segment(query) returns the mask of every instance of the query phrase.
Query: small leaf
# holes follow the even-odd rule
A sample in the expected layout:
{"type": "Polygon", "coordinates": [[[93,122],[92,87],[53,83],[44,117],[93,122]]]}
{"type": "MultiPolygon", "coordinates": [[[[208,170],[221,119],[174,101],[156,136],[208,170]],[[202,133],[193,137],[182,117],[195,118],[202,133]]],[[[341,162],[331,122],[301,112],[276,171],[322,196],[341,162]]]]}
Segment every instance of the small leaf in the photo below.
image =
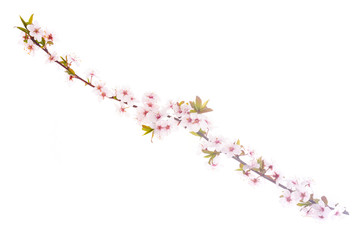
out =
{"type": "Polygon", "coordinates": [[[33,15],[35,14],[32,14],[29,19],[28,24],[32,24],[33,20],[33,15]]]}
{"type": "Polygon", "coordinates": [[[195,109],[195,103],[192,101],[190,101],[190,106],[195,109]]]}
{"type": "Polygon", "coordinates": [[[204,149],[203,148],[202,152],[207,154],[211,154],[215,152],[213,151],[211,151],[204,149]]]}
{"type": "Polygon", "coordinates": [[[200,110],[202,106],[202,101],[200,97],[196,96],[196,102],[195,100],[196,105],[195,103],[197,110],[200,110]]]}
{"type": "Polygon", "coordinates": [[[197,133],[192,131],[190,133],[196,136],[200,137],[201,136],[197,133]]]}
{"type": "Polygon", "coordinates": [[[203,103],[201,108],[204,109],[202,108],[206,108],[206,106],[209,101],[208,99],[207,101],[203,103]]]}
{"type": "Polygon", "coordinates": [[[205,113],[213,111],[213,110],[209,108],[205,108],[201,110],[200,109],[199,113],[205,113]]]}
{"type": "Polygon", "coordinates": [[[43,37],[41,42],[40,42],[43,47],[45,46],[45,39],[43,37]]]}
{"type": "Polygon", "coordinates": [[[146,135],[152,132],[153,132],[152,137],[153,139],[154,133],[154,129],[151,128],[151,127],[144,125],[142,125],[142,130],[146,132],[142,135],[146,135]]]}
{"type": "Polygon", "coordinates": [[[68,73],[71,75],[75,75],[75,71],[73,69],[69,68],[68,69],[68,73]]]}
{"type": "Polygon", "coordinates": [[[325,204],[327,206],[328,205],[328,201],[326,197],[324,196],[322,196],[321,199],[325,204]]]}
{"type": "Polygon", "coordinates": [[[20,15],[20,18],[25,28],[27,28],[27,24],[28,25],[20,15]]]}
{"type": "Polygon", "coordinates": [[[18,29],[26,33],[27,35],[29,32],[30,31],[26,29],[21,27],[17,27],[18,29]]]}

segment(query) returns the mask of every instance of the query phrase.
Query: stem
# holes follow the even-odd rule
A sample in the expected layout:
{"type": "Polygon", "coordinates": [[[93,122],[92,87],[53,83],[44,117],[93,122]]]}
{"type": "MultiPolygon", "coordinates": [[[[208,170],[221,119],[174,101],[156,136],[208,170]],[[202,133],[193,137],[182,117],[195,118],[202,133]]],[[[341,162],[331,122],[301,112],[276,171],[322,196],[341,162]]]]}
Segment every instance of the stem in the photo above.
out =
{"type": "MultiPolygon", "coordinates": [[[[41,47],[39,43],[30,35],[28,35],[34,44],[44,51],[47,55],[51,55],[46,47],[41,47]]],[[[249,169],[252,171],[267,180],[275,184],[276,184],[276,181],[269,177],[264,174],[261,173],[256,170],[252,169],[249,169]]],[[[93,88],[95,87],[93,84],[85,80],[76,74],[72,75],[77,79],[83,82],[87,85],[93,88]]],[[[240,163],[244,165],[248,165],[244,161],[240,159],[238,155],[234,155],[232,158],[240,163]]],[[[55,62],[63,68],[68,71],[69,71],[69,67],[63,65],[63,64],[56,60],[55,62]]],[[[210,140],[200,131],[196,133],[201,137],[208,141],[210,140]]],[[[285,186],[281,184],[278,184],[279,187],[289,191],[292,192],[294,191],[285,186]]],[[[107,97],[107,98],[122,102],[121,100],[116,98],[116,96],[111,96],[113,97],[107,97]]],[[[317,204],[316,203],[313,199],[311,199],[307,201],[311,203],[313,204],[317,204]]],[[[176,121],[181,122],[180,118],[173,117],[176,121]]],[[[342,213],[348,215],[350,214],[346,210],[342,213]]],[[[330,205],[325,205],[332,210],[335,208],[328,206],[330,205]]],[[[137,104],[132,106],[134,108],[138,108],[137,104]]],[[[169,115],[166,117],[171,118],[172,116],[169,115]]],[[[123,103],[127,104],[127,101],[123,103]]]]}

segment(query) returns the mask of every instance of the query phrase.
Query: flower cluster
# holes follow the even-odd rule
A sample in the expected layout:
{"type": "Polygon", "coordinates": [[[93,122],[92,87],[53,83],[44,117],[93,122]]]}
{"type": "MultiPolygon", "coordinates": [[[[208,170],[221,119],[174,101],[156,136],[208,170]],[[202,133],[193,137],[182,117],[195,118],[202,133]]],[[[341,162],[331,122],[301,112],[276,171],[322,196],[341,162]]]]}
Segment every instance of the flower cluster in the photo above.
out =
{"type": "MultiPolygon", "coordinates": [[[[25,43],[25,48],[28,52],[29,54],[33,54],[36,49],[36,45],[37,46],[44,49],[48,46],[53,45],[54,39],[54,38],[53,34],[46,30],[43,30],[38,24],[33,22],[33,14],[32,14],[27,22],[21,17],[20,18],[22,22],[24,27],[16,27],[23,32],[22,35],[24,45],[25,43]]],[[[57,55],[53,54],[49,54],[49,61],[55,61],[57,55]]]]}
{"type": "Polygon", "coordinates": [[[330,216],[337,216],[348,215],[348,212],[338,204],[328,203],[327,198],[324,196],[317,198],[313,192],[311,186],[311,181],[307,180],[302,181],[298,179],[286,179],[280,172],[276,170],[274,165],[265,160],[262,156],[257,155],[253,149],[247,148],[242,145],[239,140],[231,141],[221,136],[215,136],[210,133],[211,125],[205,114],[213,110],[207,107],[208,101],[204,102],[197,96],[195,100],[187,102],[183,101],[170,101],[167,105],[162,105],[157,94],[151,92],[144,94],[140,100],[136,99],[132,91],[127,87],[117,88],[113,89],[106,86],[105,83],[99,80],[94,71],[90,71],[85,79],[76,74],[72,67],[79,60],[73,55],[60,56],[59,60],[55,53],[50,53],[47,47],[53,45],[54,38],[52,34],[44,30],[33,22],[33,14],[27,22],[20,17],[24,27],[16,27],[22,31],[22,40],[28,53],[33,53],[37,47],[42,49],[47,55],[49,61],[54,62],[63,68],[67,74],[70,81],[77,79],[85,83],[85,85],[93,88],[94,93],[98,96],[100,100],[109,99],[116,101],[117,108],[121,114],[129,113],[129,110],[134,110],[134,116],[137,121],[142,127],[144,135],[151,134],[151,142],[154,137],[161,139],[168,135],[178,128],[184,129],[194,135],[200,137],[201,141],[201,148],[202,152],[208,160],[209,164],[215,167],[223,156],[236,160],[239,164],[237,171],[247,178],[251,185],[257,185],[263,179],[271,182],[282,189],[283,193],[280,197],[281,202],[285,205],[297,205],[305,215],[321,219],[325,219],[330,216]]]}

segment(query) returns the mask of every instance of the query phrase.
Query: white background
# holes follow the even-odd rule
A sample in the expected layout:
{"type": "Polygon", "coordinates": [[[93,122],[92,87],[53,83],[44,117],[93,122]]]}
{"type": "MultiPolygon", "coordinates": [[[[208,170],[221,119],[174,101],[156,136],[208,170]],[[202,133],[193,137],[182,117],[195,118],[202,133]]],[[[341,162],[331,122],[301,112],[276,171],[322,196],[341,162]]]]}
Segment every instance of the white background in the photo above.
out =
{"type": "Polygon", "coordinates": [[[123,1],[10,1],[0,9],[1,50],[0,189],[0,239],[244,239],[248,238],[261,239],[331,239],[335,238],[360,239],[361,205],[361,123],[362,5],[359,1],[123,1]],[[38,23],[56,34],[55,50],[61,55],[73,52],[83,60],[76,70],[80,74],[94,67],[109,86],[129,85],[139,99],[145,91],[155,91],[164,100],[193,100],[196,95],[210,100],[209,105],[215,110],[208,115],[214,125],[214,132],[252,147],[276,164],[285,176],[313,178],[316,193],[346,206],[351,215],[341,220],[322,222],[300,216],[296,208],[285,208],[279,202],[280,190],[268,183],[253,188],[234,170],[238,164],[224,158],[220,167],[212,171],[198,151],[198,138],[181,130],[161,141],[150,142],[149,136],[142,136],[141,128],[132,117],[126,118],[118,115],[112,101],[99,102],[91,90],[79,83],[68,84],[62,69],[46,62],[44,54],[38,51],[33,57],[26,54],[19,42],[19,31],[12,27],[21,25],[18,15],[28,18],[32,12],[38,23]]]}

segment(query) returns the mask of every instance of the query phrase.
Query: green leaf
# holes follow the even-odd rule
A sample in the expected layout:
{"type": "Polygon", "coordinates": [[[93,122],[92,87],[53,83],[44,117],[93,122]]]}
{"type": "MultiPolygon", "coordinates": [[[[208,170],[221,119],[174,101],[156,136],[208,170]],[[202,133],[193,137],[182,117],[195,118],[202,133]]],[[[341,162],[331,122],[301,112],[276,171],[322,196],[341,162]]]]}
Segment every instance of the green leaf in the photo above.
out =
{"type": "Polygon", "coordinates": [[[68,69],[68,73],[71,75],[75,75],[75,71],[73,69],[69,68],[68,69]]]}
{"type": "Polygon", "coordinates": [[[32,24],[33,20],[33,15],[35,14],[32,14],[29,19],[28,22],[28,24],[32,24]]]}
{"type": "Polygon", "coordinates": [[[205,108],[206,108],[206,106],[209,101],[208,99],[207,101],[203,103],[201,107],[202,109],[205,108]]]}
{"type": "Polygon", "coordinates": [[[309,206],[313,203],[310,202],[301,202],[296,204],[298,205],[296,206],[300,206],[302,207],[305,206],[303,207],[309,206]]]}
{"type": "Polygon", "coordinates": [[[190,105],[193,109],[197,108],[195,106],[195,103],[192,101],[190,101],[190,105]]]}
{"type": "Polygon", "coordinates": [[[205,113],[213,111],[212,109],[208,108],[204,108],[200,110],[199,113],[205,113]]]}
{"type": "Polygon", "coordinates": [[[198,133],[191,131],[190,133],[193,135],[200,137],[201,137],[198,133]]]}
{"type": "Polygon", "coordinates": [[[142,125],[142,130],[146,132],[142,135],[146,135],[154,131],[154,129],[148,126],[144,125],[142,125]]]}
{"type": "Polygon", "coordinates": [[[197,109],[195,110],[201,110],[202,106],[202,101],[200,97],[196,96],[196,101],[195,102],[196,104],[195,105],[197,109]]]}
{"type": "Polygon", "coordinates": [[[29,34],[29,30],[26,29],[21,27],[17,27],[18,29],[26,33],[27,34],[29,34]]]}
{"type": "Polygon", "coordinates": [[[42,40],[40,43],[44,48],[45,45],[45,39],[43,37],[42,40]]]}
{"type": "Polygon", "coordinates": [[[201,151],[206,154],[211,154],[215,152],[216,151],[211,151],[204,149],[201,151]]]}
{"type": "Polygon", "coordinates": [[[20,18],[25,28],[27,28],[27,24],[28,25],[20,15],[20,18]]]}

